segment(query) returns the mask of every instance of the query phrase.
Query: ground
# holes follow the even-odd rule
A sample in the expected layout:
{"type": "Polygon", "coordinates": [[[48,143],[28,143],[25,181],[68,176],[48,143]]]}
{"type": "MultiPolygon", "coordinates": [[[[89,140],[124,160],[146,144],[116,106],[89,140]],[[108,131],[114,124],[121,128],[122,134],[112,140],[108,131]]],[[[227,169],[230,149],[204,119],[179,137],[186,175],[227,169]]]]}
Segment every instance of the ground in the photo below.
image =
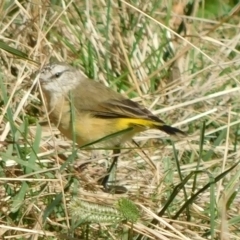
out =
{"type": "Polygon", "coordinates": [[[232,1],[178,1],[98,1],[38,1],[15,1],[5,0],[0,3],[0,171],[0,205],[1,211],[0,235],[5,239],[184,239],[240,239],[239,214],[240,210],[239,175],[239,89],[240,54],[239,37],[239,3],[232,1]],[[131,142],[123,146],[115,176],[117,183],[127,187],[128,192],[121,194],[105,193],[98,181],[106,172],[112,153],[111,149],[89,150],[80,149],[62,135],[54,125],[50,123],[39,82],[37,71],[45,64],[54,61],[66,62],[81,69],[87,77],[100,82],[144,106],[167,123],[186,132],[188,136],[174,139],[157,130],[149,130],[133,137],[138,146],[131,142]]]}

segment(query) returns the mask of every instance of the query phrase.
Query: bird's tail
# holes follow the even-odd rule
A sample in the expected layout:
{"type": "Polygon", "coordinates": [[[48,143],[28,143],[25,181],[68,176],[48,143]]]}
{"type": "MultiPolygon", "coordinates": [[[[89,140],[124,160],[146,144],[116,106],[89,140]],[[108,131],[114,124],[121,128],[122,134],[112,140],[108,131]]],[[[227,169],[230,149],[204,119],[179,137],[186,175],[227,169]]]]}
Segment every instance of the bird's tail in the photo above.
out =
{"type": "Polygon", "coordinates": [[[182,131],[177,128],[172,127],[167,125],[155,125],[156,128],[170,135],[186,136],[186,133],[182,131]]]}
{"type": "Polygon", "coordinates": [[[175,128],[165,124],[164,122],[157,118],[153,120],[151,119],[145,119],[127,118],[119,118],[117,124],[120,130],[129,128],[130,127],[134,127],[139,126],[143,128],[143,130],[146,130],[147,128],[158,129],[170,135],[181,136],[186,136],[186,133],[185,133],[177,128],[175,128]]]}

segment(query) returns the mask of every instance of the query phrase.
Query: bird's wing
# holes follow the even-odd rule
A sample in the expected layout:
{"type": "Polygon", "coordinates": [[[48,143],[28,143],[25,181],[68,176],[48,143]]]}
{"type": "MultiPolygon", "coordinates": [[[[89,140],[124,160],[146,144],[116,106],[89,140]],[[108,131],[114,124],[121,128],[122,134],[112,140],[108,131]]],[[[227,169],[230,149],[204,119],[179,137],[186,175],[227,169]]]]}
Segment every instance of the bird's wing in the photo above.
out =
{"type": "Polygon", "coordinates": [[[89,113],[98,118],[127,118],[144,119],[154,121],[160,123],[164,122],[154,115],[148,110],[142,106],[135,102],[122,96],[121,94],[116,92],[100,83],[94,82],[90,80],[85,80],[87,81],[82,82],[80,86],[75,89],[74,96],[74,104],[79,111],[89,112],[89,113]]]}
{"type": "Polygon", "coordinates": [[[110,118],[128,118],[143,119],[150,120],[164,123],[158,117],[154,115],[148,110],[142,106],[135,102],[129,99],[123,99],[119,100],[114,99],[101,103],[101,108],[106,110],[105,111],[93,114],[97,117],[110,118]]]}

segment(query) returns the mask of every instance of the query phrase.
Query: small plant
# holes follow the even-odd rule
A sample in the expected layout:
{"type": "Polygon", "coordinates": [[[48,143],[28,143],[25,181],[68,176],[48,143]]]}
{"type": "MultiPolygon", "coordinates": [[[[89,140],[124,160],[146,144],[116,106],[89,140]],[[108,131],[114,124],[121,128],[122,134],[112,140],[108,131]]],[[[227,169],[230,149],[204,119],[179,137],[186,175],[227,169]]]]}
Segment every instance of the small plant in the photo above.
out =
{"type": "Polygon", "coordinates": [[[117,203],[115,207],[106,206],[98,204],[92,203],[75,198],[70,204],[70,210],[73,217],[79,221],[83,223],[116,223],[124,221],[136,222],[140,216],[139,211],[134,203],[128,199],[124,198],[120,198],[117,203]]]}

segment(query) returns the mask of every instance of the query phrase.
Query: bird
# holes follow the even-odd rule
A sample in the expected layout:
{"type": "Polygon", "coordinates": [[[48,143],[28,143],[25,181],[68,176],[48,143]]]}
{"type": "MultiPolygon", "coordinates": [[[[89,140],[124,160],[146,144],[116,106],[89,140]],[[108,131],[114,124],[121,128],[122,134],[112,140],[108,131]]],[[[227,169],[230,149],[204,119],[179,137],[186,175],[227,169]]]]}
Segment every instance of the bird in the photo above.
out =
{"type": "Polygon", "coordinates": [[[39,82],[45,98],[50,121],[55,124],[62,134],[68,138],[73,140],[77,143],[79,147],[85,147],[90,146],[94,148],[104,147],[113,149],[114,157],[108,169],[108,173],[102,180],[103,189],[107,192],[111,189],[109,185],[109,175],[117,163],[120,152],[120,147],[127,141],[132,139],[135,134],[150,129],[157,129],[171,135],[186,135],[184,132],[177,128],[172,127],[166,124],[157,116],[153,114],[143,106],[137,103],[99,82],[89,79],[80,69],[63,62],[45,64],[39,71],[39,82]]]}

